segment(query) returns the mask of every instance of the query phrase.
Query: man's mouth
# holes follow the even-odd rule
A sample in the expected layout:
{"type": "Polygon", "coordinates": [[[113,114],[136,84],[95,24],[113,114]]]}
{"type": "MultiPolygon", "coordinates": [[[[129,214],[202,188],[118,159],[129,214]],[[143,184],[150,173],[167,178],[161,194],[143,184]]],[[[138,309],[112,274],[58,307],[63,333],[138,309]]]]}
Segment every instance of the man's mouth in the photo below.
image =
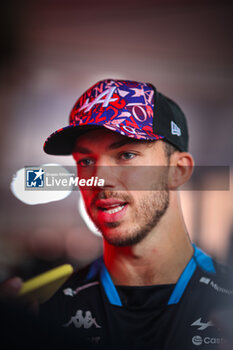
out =
{"type": "Polygon", "coordinates": [[[122,214],[124,213],[126,208],[128,204],[126,201],[114,198],[110,198],[108,199],[101,199],[97,200],[95,204],[100,213],[100,217],[105,220],[116,220],[120,218],[122,214]]]}
{"type": "Polygon", "coordinates": [[[97,209],[99,209],[108,213],[109,214],[113,214],[118,212],[124,208],[127,203],[122,204],[124,205],[113,205],[109,207],[105,208],[106,207],[100,207],[97,209]]]}

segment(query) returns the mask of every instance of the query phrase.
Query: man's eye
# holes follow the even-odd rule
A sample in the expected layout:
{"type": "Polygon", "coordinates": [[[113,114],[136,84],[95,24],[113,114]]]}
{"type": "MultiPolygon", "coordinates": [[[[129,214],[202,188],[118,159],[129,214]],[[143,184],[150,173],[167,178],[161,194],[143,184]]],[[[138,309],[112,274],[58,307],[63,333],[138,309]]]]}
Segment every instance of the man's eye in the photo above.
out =
{"type": "Polygon", "coordinates": [[[120,159],[125,160],[129,160],[134,158],[135,156],[136,158],[136,154],[135,154],[131,152],[125,152],[120,154],[120,159]]]}
{"type": "Polygon", "coordinates": [[[94,165],[94,160],[90,159],[86,158],[88,159],[82,159],[77,162],[78,166],[85,167],[91,166],[94,165]]]}

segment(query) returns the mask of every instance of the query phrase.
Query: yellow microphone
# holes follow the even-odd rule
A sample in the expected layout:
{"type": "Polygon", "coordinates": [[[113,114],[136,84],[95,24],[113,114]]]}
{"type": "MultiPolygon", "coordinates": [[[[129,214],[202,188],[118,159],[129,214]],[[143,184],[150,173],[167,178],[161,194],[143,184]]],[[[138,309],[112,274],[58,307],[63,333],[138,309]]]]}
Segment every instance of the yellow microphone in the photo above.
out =
{"type": "Polygon", "coordinates": [[[25,299],[29,301],[37,300],[40,304],[45,302],[52,297],[55,293],[65,282],[73,272],[73,267],[69,264],[65,264],[58,267],[52,269],[48,271],[30,279],[24,282],[19,292],[18,297],[25,299]]]}

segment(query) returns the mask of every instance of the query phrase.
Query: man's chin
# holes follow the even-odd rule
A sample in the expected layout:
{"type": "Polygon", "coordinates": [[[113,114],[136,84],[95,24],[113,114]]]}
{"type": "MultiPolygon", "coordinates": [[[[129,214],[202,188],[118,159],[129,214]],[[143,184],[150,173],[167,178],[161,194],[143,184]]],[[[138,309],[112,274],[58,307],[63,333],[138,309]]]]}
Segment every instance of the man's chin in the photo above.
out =
{"type": "Polygon", "coordinates": [[[107,222],[106,224],[105,222],[105,227],[108,228],[112,229],[110,228],[116,228],[120,226],[122,224],[119,222],[107,222]]]}
{"type": "Polygon", "coordinates": [[[107,231],[102,231],[102,235],[104,239],[108,244],[118,247],[126,247],[133,246],[139,243],[147,236],[148,232],[143,231],[137,234],[129,236],[129,233],[127,232],[124,233],[121,229],[121,232],[117,232],[115,229],[114,233],[112,229],[112,231],[106,230],[107,231]]]}
{"type": "Polygon", "coordinates": [[[99,227],[99,229],[102,235],[104,240],[109,244],[115,246],[126,246],[130,245],[131,238],[129,237],[128,236],[128,232],[123,230],[122,227],[119,222],[111,222],[113,223],[108,223],[103,227],[99,227]]]}
{"type": "Polygon", "coordinates": [[[116,222],[107,222],[101,223],[97,221],[95,221],[93,220],[94,223],[99,230],[103,235],[104,237],[104,233],[108,234],[108,232],[111,233],[114,231],[112,230],[121,226],[121,230],[122,228],[122,223],[118,221],[116,222]]]}

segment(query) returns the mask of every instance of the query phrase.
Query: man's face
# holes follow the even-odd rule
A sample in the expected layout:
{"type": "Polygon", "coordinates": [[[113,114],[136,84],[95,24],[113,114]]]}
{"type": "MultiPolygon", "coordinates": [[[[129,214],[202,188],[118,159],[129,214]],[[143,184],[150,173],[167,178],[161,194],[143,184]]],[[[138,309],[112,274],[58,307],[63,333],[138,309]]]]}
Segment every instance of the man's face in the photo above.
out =
{"type": "Polygon", "coordinates": [[[108,243],[118,246],[129,246],[138,243],[146,237],[157,224],[166,211],[169,205],[169,193],[166,186],[167,180],[167,169],[168,161],[163,149],[163,141],[147,142],[131,139],[101,127],[101,129],[89,131],[78,138],[73,152],[73,156],[77,164],[79,178],[84,178],[96,176],[105,180],[104,187],[99,187],[95,186],[87,190],[81,189],[87,212],[108,243]],[[138,179],[138,174],[137,169],[141,169],[147,166],[160,166],[161,171],[157,171],[156,175],[148,170],[145,177],[138,179]],[[146,181],[148,190],[139,191],[136,183],[138,180],[142,182],[146,181]],[[163,190],[158,190],[158,184],[163,186],[163,190]],[[135,191],[133,185],[135,182],[135,191]]]}

